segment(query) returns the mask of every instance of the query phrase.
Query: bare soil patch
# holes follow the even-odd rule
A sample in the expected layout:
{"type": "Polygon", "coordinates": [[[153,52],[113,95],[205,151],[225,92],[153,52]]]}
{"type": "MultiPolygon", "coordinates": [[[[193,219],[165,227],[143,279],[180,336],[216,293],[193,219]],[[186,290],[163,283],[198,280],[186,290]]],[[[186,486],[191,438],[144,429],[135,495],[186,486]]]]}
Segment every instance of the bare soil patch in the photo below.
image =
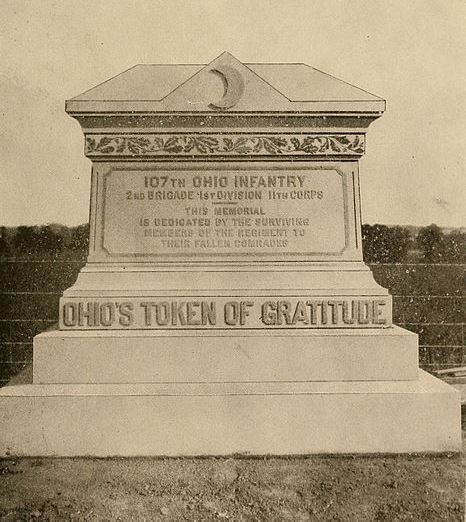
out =
{"type": "Polygon", "coordinates": [[[81,520],[85,521],[172,520],[306,521],[345,520],[358,521],[395,520],[450,521],[463,520],[464,483],[461,457],[457,455],[401,455],[397,456],[320,456],[277,458],[140,458],[122,459],[60,458],[52,459],[28,458],[0,460],[0,520],[81,520]]]}

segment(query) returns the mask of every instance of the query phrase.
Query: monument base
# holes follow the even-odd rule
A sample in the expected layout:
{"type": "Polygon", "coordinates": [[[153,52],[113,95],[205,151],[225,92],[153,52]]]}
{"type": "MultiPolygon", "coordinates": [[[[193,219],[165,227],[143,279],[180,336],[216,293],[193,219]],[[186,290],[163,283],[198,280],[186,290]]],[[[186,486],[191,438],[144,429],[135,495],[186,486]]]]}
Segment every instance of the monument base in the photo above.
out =
{"type": "Polygon", "coordinates": [[[0,390],[0,410],[2,421],[0,433],[0,455],[57,456],[133,456],[229,455],[234,454],[256,455],[275,454],[442,452],[457,452],[461,449],[460,394],[452,388],[421,370],[417,381],[340,382],[113,384],[51,384],[9,385],[0,390]]]}
{"type": "Polygon", "coordinates": [[[103,383],[268,382],[339,381],[367,381],[416,380],[418,376],[418,343],[416,334],[396,326],[391,328],[353,329],[305,329],[268,331],[266,336],[263,330],[228,330],[176,331],[170,330],[46,331],[34,337],[33,383],[37,384],[60,383],[103,383]]]}

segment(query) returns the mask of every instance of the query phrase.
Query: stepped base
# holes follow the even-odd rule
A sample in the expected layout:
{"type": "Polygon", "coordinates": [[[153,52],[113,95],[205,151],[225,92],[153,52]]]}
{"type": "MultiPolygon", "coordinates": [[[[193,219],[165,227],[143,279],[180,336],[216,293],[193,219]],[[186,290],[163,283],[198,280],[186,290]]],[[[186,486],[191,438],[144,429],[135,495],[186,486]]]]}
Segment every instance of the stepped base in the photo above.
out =
{"type": "Polygon", "coordinates": [[[241,453],[254,455],[271,454],[439,452],[458,452],[461,447],[460,414],[460,394],[444,383],[420,370],[419,381],[383,382],[194,383],[188,384],[86,384],[10,385],[0,390],[0,415],[2,422],[0,433],[0,455],[61,456],[225,455],[241,453]]]}
{"type": "Polygon", "coordinates": [[[367,381],[416,380],[418,376],[418,354],[417,335],[398,327],[382,329],[316,329],[284,331],[269,331],[265,337],[262,331],[249,330],[203,331],[65,331],[48,331],[34,337],[34,383],[75,383],[240,382],[297,381],[367,381]]]}
{"type": "Polygon", "coordinates": [[[376,283],[368,267],[361,261],[339,263],[247,263],[230,265],[220,264],[201,264],[160,266],[142,263],[89,263],[81,270],[74,285],[66,290],[60,300],[59,330],[145,330],[228,329],[273,329],[277,327],[294,329],[308,325],[321,328],[386,328],[392,324],[392,300],[387,291],[376,283]],[[243,306],[238,317],[237,306],[243,306]]]}
{"type": "Polygon", "coordinates": [[[138,296],[190,295],[194,296],[209,295],[283,295],[301,293],[318,294],[322,292],[329,295],[373,295],[388,296],[388,291],[377,284],[368,266],[361,261],[329,262],[267,262],[259,263],[221,262],[172,264],[160,264],[138,262],[118,263],[110,263],[108,259],[103,262],[88,262],[80,271],[75,283],[62,294],[64,298],[108,297],[125,295],[138,296]]]}

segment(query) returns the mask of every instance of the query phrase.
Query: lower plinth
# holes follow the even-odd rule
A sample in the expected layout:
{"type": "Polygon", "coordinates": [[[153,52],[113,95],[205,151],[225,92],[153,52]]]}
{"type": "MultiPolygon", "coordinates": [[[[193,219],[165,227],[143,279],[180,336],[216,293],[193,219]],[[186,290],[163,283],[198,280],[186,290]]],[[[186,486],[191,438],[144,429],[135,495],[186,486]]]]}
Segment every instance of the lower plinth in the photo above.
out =
{"type": "Polygon", "coordinates": [[[186,331],[108,330],[69,331],[51,330],[34,337],[33,383],[37,384],[60,383],[102,383],[269,382],[349,381],[385,381],[415,380],[418,376],[418,346],[416,334],[395,326],[389,328],[268,330],[265,335],[263,330],[191,330],[186,331]]]}
{"type": "Polygon", "coordinates": [[[139,456],[224,455],[239,454],[256,455],[275,454],[442,452],[458,452],[461,447],[460,414],[460,396],[457,391],[421,370],[418,379],[410,381],[342,382],[223,383],[115,384],[35,384],[9,385],[0,390],[0,455],[61,456],[139,456]]]}

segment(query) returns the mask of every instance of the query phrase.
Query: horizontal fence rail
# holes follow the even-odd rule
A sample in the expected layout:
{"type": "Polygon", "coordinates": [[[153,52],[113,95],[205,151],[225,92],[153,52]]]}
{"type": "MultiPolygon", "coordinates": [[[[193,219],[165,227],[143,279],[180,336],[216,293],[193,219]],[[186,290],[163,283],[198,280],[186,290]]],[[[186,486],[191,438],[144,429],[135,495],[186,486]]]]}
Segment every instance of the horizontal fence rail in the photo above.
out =
{"type": "MultiPolygon", "coordinates": [[[[465,313],[464,290],[464,265],[458,264],[370,264],[371,268],[378,283],[389,290],[393,298],[394,323],[418,334],[420,346],[419,354],[420,366],[430,372],[443,368],[466,365],[464,334],[465,313]]],[[[0,386],[5,383],[32,361],[32,338],[42,331],[55,327],[58,320],[58,300],[64,290],[73,284],[80,269],[84,264],[84,259],[72,259],[2,258],[0,262],[0,386]]]]}

